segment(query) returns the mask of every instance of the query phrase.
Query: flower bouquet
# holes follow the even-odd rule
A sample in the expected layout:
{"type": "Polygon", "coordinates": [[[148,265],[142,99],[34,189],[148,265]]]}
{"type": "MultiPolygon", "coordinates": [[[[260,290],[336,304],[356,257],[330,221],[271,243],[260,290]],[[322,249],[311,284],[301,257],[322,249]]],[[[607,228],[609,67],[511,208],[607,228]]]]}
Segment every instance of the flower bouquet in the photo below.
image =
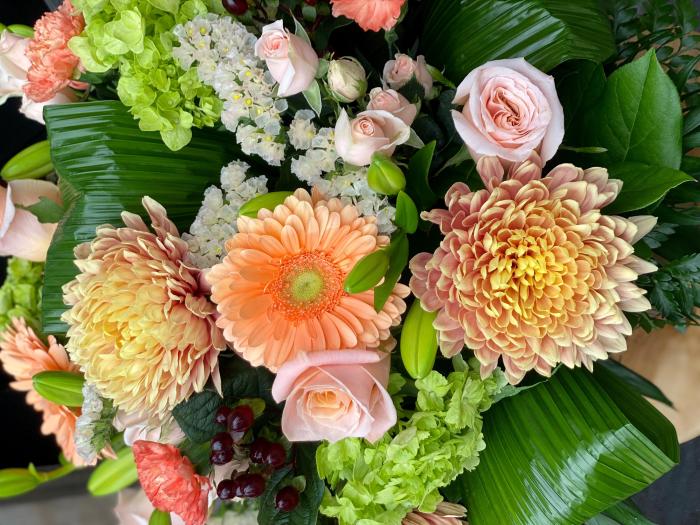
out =
{"type": "Polygon", "coordinates": [[[48,139],[21,152],[4,167],[0,254],[10,257],[2,297],[0,362],[31,405],[43,415],[42,433],[54,435],[63,452],[57,469],[13,468],[0,473],[1,497],[15,496],[83,467],[94,466],[87,488],[96,497],[120,492],[116,513],[122,524],[458,525],[648,523],[628,500],[680,461],[675,429],[644,397],[669,402],[658,388],[616,361],[633,330],[697,325],[700,288],[699,199],[700,97],[695,9],[690,1],[586,0],[66,0],[32,27],[8,26],[0,37],[0,94],[23,97],[22,112],[46,123],[48,139]]]}

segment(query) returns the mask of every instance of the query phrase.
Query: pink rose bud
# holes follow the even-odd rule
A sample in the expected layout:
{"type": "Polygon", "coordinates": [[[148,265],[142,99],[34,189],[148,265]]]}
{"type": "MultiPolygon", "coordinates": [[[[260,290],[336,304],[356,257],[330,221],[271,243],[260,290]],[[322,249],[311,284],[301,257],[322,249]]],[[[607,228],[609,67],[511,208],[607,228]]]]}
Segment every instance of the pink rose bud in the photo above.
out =
{"type": "Polygon", "coordinates": [[[339,350],[303,353],[280,368],[272,388],[272,395],[277,402],[286,401],[282,419],[282,430],[289,441],[314,441],[327,440],[333,442],[349,437],[365,438],[371,442],[377,441],[396,423],[397,415],[391,398],[386,390],[390,369],[390,355],[374,351],[354,350],[339,350]]]}
{"type": "Polygon", "coordinates": [[[390,157],[398,146],[408,141],[410,137],[410,128],[399,118],[386,111],[378,110],[371,110],[359,113],[351,122],[345,110],[342,110],[335,128],[336,151],[345,162],[357,166],[366,166],[370,164],[374,152],[380,152],[390,157]]]}
{"type": "Polygon", "coordinates": [[[383,72],[383,82],[391,88],[397,90],[408,84],[414,77],[420,85],[424,88],[425,96],[429,95],[433,87],[433,79],[428,69],[423,55],[418,56],[416,60],[405,54],[396,54],[394,60],[391,60],[386,63],[383,72]]]}
{"type": "Polygon", "coordinates": [[[305,91],[313,83],[319,64],[319,59],[313,48],[304,40],[285,29],[281,19],[271,24],[263,27],[262,35],[256,43],[255,48],[256,55],[265,61],[272,76],[279,84],[278,95],[282,97],[288,97],[305,91]]]}
{"type": "Polygon", "coordinates": [[[406,125],[411,126],[417,116],[418,110],[417,106],[409,102],[403,95],[392,89],[373,88],[370,93],[370,100],[367,106],[367,110],[384,110],[401,119],[406,125]]]}
{"type": "Polygon", "coordinates": [[[533,151],[537,152],[544,163],[554,156],[563,139],[564,133],[564,113],[556,92],[554,79],[532,66],[522,58],[491,61],[472,71],[458,87],[453,103],[465,107],[460,111],[452,111],[456,129],[466,144],[475,162],[485,156],[495,156],[508,163],[526,161],[533,151]]]}

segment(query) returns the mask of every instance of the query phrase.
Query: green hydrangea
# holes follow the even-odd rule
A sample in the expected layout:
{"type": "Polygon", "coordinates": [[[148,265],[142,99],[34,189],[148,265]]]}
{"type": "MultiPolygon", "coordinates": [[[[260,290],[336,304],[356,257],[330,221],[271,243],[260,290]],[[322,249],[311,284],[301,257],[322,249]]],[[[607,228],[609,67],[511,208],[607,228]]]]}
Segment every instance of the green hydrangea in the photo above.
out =
{"type": "Polygon", "coordinates": [[[9,258],[7,266],[6,280],[0,288],[0,331],[4,330],[13,318],[23,317],[29,325],[36,329],[40,327],[41,301],[41,291],[44,265],[17,258],[9,258]]]}
{"type": "Polygon", "coordinates": [[[208,12],[207,4],[201,0],[74,0],[73,5],[83,13],[86,23],[85,32],[71,40],[69,46],[89,72],[101,73],[117,67],[121,76],[117,88],[119,97],[139,122],[140,128],[145,131],[159,131],[165,144],[172,150],[180,149],[189,143],[192,135],[191,128],[212,127],[219,119],[223,105],[211,88],[200,82],[195,69],[185,72],[172,56],[173,45],[177,40],[172,31],[175,26],[193,19],[208,12]]]}
{"type": "Polygon", "coordinates": [[[482,432],[482,413],[491,406],[493,397],[505,384],[504,376],[498,373],[482,381],[476,367],[462,366],[446,377],[435,371],[415,383],[418,392],[414,411],[401,410],[398,424],[379,441],[373,444],[357,438],[348,438],[333,444],[326,443],[320,446],[317,453],[318,472],[326,481],[332,490],[325,495],[321,510],[324,515],[337,518],[341,525],[400,525],[406,514],[416,508],[426,512],[434,512],[442,497],[438,489],[445,487],[464,471],[473,469],[479,464],[479,452],[485,448],[482,432]]]}

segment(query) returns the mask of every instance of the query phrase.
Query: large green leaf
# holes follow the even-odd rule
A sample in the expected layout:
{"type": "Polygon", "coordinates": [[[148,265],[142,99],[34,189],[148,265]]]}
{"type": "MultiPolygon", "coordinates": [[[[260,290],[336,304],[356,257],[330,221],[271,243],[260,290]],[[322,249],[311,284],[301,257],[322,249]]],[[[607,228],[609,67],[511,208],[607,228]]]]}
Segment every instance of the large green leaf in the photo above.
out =
{"type": "Polygon", "coordinates": [[[587,113],[583,146],[601,146],[609,151],[597,158],[605,165],[628,161],[636,162],[676,169],[680,167],[682,155],[682,129],[683,123],[680,99],[674,84],[659,64],[654,51],[649,51],[646,55],[614,72],[609,78],[602,96],[595,105],[595,110],[587,113]]]}
{"type": "Polygon", "coordinates": [[[424,51],[429,62],[438,67],[445,66],[446,76],[458,83],[473,69],[490,60],[517,57],[523,57],[540,69],[547,71],[565,61],[573,59],[588,59],[599,63],[616,53],[610,23],[596,0],[430,0],[422,40],[424,51]]]}
{"type": "Polygon", "coordinates": [[[485,416],[483,430],[487,446],[480,456],[480,467],[459,479],[461,491],[470,513],[469,520],[472,525],[579,525],[644,488],[674,466],[679,460],[679,446],[673,426],[649,403],[605,369],[597,368],[594,376],[583,370],[562,369],[548,381],[498,403],[485,416]]]}
{"type": "Polygon", "coordinates": [[[77,274],[73,260],[73,250],[75,246],[94,237],[96,227],[103,224],[120,224],[120,215],[123,209],[142,214],[141,199],[147,194],[167,207],[169,215],[182,231],[187,229],[200,206],[203,192],[207,186],[218,182],[220,168],[235,155],[226,145],[234,143],[231,138],[212,131],[195,131],[191,144],[179,152],[172,152],[163,144],[158,134],[140,131],[134,119],[119,102],[109,101],[46,107],[45,115],[54,164],[61,180],[61,189],[67,212],[58,229],[48,253],[43,298],[43,325],[45,334],[64,334],[66,326],[59,320],[64,309],[61,288],[77,274]]]}

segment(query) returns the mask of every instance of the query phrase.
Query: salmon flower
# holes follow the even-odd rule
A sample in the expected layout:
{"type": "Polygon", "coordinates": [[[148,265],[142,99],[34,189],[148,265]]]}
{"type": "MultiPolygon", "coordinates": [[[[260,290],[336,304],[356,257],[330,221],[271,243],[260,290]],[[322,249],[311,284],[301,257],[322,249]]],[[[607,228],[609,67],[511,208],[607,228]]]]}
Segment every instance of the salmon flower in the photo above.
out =
{"type": "Polygon", "coordinates": [[[132,448],[138,473],[139,481],[149,500],[156,509],[175,514],[184,521],[185,525],[205,525],[208,515],[208,496],[211,484],[208,478],[197,474],[192,464],[188,458],[182,456],[180,452],[175,446],[146,441],[136,441],[132,448]]]}
{"type": "Polygon", "coordinates": [[[391,30],[397,23],[406,0],[331,0],[332,6],[332,13],[334,17],[344,16],[353,20],[365,31],[379,31],[383,29],[387,31],[391,30]]]}
{"type": "Polygon", "coordinates": [[[77,89],[85,89],[88,85],[74,80],[80,69],[80,59],[68,48],[68,42],[83,31],[85,23],[82,15],[76,11],[69,0],[65,0],[58,10],[46,13],[34,26],[34,36],[27,47],[26,55],[31,64],[27,74],[27,83],[23,88],[28,98],[35,102],[44,102],[53,98],[67,87],[73,87],[77,89]]]}
{"type": "Polygon", "coordinates": [[[43,415],[41,434],[54,436],[65,457],[74,464],[81,466],[85,464],[76,451],[74,441],[76,421],[80,413],[49,401],[40,396],[34,389],[32,380],[33,376],[41,372],[54,371],[77,372],[78,368],[70,362],[66,351],[52,335],[48,339],[48,345],[44,344],[22,318],[15,318],[0,338],[0,360],[6,372],[15,378],[9,385],[15,390],[27,393],[26,398],[28,404],[43,415]]]}
{"type": "Polygon", "coordinates": [[[339,199],[326,200],[316,192],[312,195],[300,189],[273,210],[261,209],[257,218],[239,217],[237,224],[239,232],[226,243],[227,256],[206,275],[212,286],[212,299],[217,305],[220,316],[217,323],[237,351],[254,366],[264,365],[274,372],[302,351],[374,349],[390,337],[390,328],[399,324],[405,305],[403,298],[409,294],[408,287],[398,284],[380,313],[374,310],[374,290],[353,294],[344,291],[343,284],[348,273],[361,258],[388,244],[389,238],[378,234],[376,218],[372,216],[361,217],[356,207],[342,204],[339,199]]]}
{"type": "Polygon", "coordinates": [[[402,525],[463,525],[466,523],[460,519],[466,517],[466,508],[460,505],[446,502],[442,502],[437,505],[437,510],[433,513],[424,513],[416,510],[408,514],[402,521],[402,525]]]}
{"type": "Polygon", "coordinates": [[[633,245],[653,227],[655,219],[646,217],[628,219],[604,215],[600,210],[615,200],[623,183],[609,178],[606,170],[601,168],[585,170],[566,164],[554,168],[547,177],[541,178],[541,160],[534,154],[522,165],[512,167],[506,181],[500,162],[493,158],[480,159],[478,167],[487,189],[472,192],[463,182],[453,185],[446,195],[447,210],[434,210],[423,214],[423,218],[439,225],[444,238],[436,252],[419,254],[411,260],[411,288],[426,310],[439,312],[433,324],[439,333],[441,351],[448,357],[459,353],[466,344],[481,362],[482,376],[488,375],[502,358],[509,381],[516,385],[530,369],[546,376],[560,362],[571,368],[583,365],[590,369],[594,361],[626,349],[625,336],[631,334],[631,326],[623,312],[643,312],[651,307],[643,292],[634,282],[638,275],[655,271],[654,265],[634,255],[633,245]]]}
{"type": "Polygon", "coordinates": [[[96,239],[76,248],[76,264],[82,273],[64,287],[64,302],[71,307],[62,317],[69,326],[67,351],[103,396],[113,400],[116,407],[133,414],[149,416],[155,423],[169,420],[172,409],[191,395],[202,390],[210,377],[219,388],[218,354],[226,346],[220,330],[214,325],[215,306],[208,301],[200,270],[188,266],[185,261],[189,248],[167,216],[165,209],[147,196],[142,202],[152,221],[153,233],[139,216],[128,212],[122,213],[125,228],[98,227],[96,239]]]}

